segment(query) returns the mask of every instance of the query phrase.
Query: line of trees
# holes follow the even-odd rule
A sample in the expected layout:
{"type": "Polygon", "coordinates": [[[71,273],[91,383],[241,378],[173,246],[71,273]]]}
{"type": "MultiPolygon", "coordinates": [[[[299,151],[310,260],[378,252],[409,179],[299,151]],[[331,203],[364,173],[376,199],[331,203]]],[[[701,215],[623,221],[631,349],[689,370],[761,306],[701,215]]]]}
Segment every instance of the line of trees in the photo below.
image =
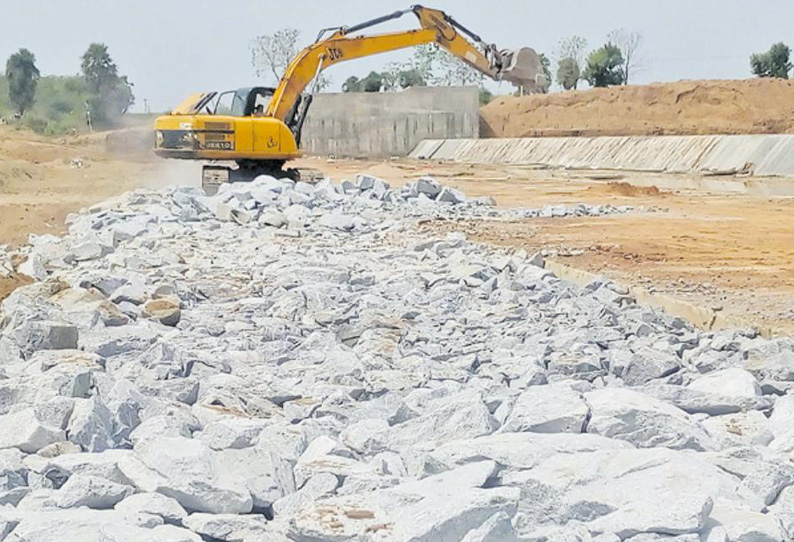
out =
{"type": "Polygon", "coordinates": [[[372,72],[362,79],[352,76],[345,81],[342,88],[344,92],[375,92],[384,91],[388,92],[411,87],[424,86],[482,85],[485,77],[482,73],[457,59],[445,50],[433,43],[416,47],[410,59],[405,62],[394,62],[387,64],[383,72],[372,72]]]}
{"type": "MultiPolygon", "coordinates": [[[[134,102],[132,86],[127,77],[119,74],[117,66],[110,56],[106,45],[99,43],[92,43],[81,57],[81,72],[87,88],[86,110],[93,122],[99,125],[110,126],[115,124],[134,102]]],[[[41,76],[36,64],[35,55],[26,49],[22,48],[7,59],[5,75],[8,81],[8,98],[14,109],[16,118],[22,118],[31,108],[35,102],[38,83],[41,76]]]]}
{"type": "Polygon", "coordinates": [[[638,68],[638,53],[643,39],[639,33],[620,28],[612,31],[608,34],[606,43],[587,54],[587,39],[574,35],[559,42],[554,52],[556,63],[556,81],[563,90],[572,90],[577,88],[580,81],[586,81],[592,87],[604,87],[614,85],[628,85],[631,76],[638,68]]]}

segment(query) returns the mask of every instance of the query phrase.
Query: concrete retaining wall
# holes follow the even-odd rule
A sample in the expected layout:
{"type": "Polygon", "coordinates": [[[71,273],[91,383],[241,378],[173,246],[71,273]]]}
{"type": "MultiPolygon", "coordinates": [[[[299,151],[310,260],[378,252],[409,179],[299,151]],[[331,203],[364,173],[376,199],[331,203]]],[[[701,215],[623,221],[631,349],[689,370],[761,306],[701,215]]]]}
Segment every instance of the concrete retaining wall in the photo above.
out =
{"type": "Polygon", "coordinates": [[[429,139],[421,142],[410,154],[413,158],[459,161],[463,162],[538,165],[579,169],[608,169],[651,172],[728,174],[739,173],[761,176],[775,176],[794,177],[794,135],[712,135],[708,136],[651,136],[488,139],[429,139]]]}
{"type": "Polygon", "coordinates": [[[478,90],[473,87],[445,87],[441,88],[414,88],[394,93],[344,93],[322,94],[315,97],[304,126],[301,146],[308,154],[365,157],[406,156],[423,139],[477,138],[479,129],[479,111],[478,90]]]}

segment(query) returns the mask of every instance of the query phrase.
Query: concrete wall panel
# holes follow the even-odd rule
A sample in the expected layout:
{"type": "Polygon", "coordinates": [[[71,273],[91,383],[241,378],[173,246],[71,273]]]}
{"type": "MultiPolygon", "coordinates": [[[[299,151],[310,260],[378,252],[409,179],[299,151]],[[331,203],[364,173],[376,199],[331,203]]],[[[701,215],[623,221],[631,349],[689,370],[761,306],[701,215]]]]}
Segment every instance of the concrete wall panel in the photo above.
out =
{"type": "Polygon", "coordinates": [[[317,95],[312,103],[303,131],[302,147],[308,154],[365,157],[405,156],[424,139],[477,138],[479,129],[479,105],[478,90],[473,87],[429,87],[425,88],[413,88],[393,93],[338,93],[317,95]]]}

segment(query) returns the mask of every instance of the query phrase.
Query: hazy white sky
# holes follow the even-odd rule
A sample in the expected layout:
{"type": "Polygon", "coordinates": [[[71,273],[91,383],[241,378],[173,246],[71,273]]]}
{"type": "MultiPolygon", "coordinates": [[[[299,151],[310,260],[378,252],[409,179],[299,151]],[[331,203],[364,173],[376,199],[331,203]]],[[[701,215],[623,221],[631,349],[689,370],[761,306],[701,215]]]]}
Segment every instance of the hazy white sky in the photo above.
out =
{"type": "MultiPolygon", "coordinates": [[[[153,112],[168,109],[192,91],[234,88],[258,83],[250,61],[249,42],[255,36],[291,26],[301,31],[301,45],[313,41],[319,28],[352,24],[407,7],[412,0],[105,0],[0,0],[0,61],[22,46],[34,51],[42,74],[78,74],[79,58],[92,40],[106,43],[120,70],[132,80],[137,101],[134,110],[141,111],[146,98],[153,112]]],[[[576,34],[587,38],[591,48],[601,44],[611,28],[622,27],[642,33],[643,42],[640,54],[642,67],[633,81],[638,83],[701,78],[740,78],[749,77],[749,54],[767,49],[776,40],[794,45],[794,0],[434,0],[426,5],[441,8],[499,48],[531,47],[550,54],[560,38],[576,34]]],[[[406,59],[410,53],[397,52],[341,64],[327,71],[336,90],[349,75],[363,75],[391,61],[406,59]]],[[[416,27],[416,20],[409,14],[399,21],[381,27],[385,30],[416,27]]]]}

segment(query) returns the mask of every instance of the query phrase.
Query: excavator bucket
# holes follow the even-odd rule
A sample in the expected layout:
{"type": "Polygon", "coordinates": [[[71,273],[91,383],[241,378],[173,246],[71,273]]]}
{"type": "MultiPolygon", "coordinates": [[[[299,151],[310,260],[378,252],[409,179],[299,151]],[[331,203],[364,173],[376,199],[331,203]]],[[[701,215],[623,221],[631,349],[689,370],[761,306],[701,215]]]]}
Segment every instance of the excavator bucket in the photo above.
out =
{"type": "Polygon", "coordinates": [[[513,50],[505,50],[501,52],[503,60],[503,68],[500,73],[502,79],[522,88],[527,93],[543,92],[547,89],[550,83],[545,77],[539,55],[532,48],[524,47],[524,48],[513,50]]]}

